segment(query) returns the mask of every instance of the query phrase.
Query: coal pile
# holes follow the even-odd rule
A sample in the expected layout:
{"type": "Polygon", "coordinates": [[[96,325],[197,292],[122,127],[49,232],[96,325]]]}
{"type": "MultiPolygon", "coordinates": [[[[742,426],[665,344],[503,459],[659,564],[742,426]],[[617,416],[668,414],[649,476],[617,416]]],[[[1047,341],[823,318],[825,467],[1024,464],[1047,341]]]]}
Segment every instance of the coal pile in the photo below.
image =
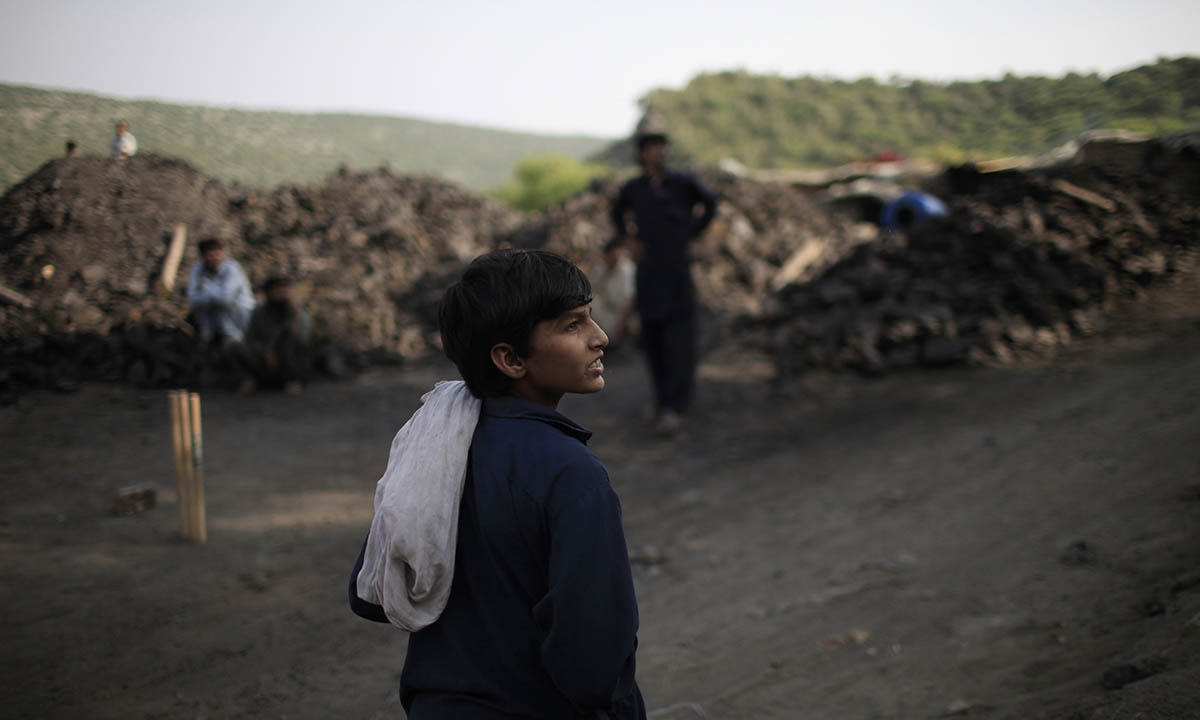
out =
{"type": "Polygon", "coordinates": [[[209,359],[197,352],[184,295],[188,269],[199,260],[195,242],[204,237],[222,237],[230,255],[240,261],[256,288],[273,273],[294,276],[297,297],[309,311],[321,342],[358,364],[409,357],[426,352],[431,335],[429,318],[407,313],[407,298],[430,284],[426,276],[442,277],[494,245],[494,235],[515,229],[522,216],[503,205],[434,178],[395,176],[385,170],[362,172],[341,171],[320,184],[255,193],[228,187],[175,160],[143,155],[119,162],[96,157],[52,160],[4,196],[0,206],[0,391],[7,396],[24,387],[72,388],[82,379],[122,380],[144,386],[193,385],[212,375],[209,359]],[[187,226],[188,242],[171,290],[165,290],[160,276],[172,233],[179,224],[187,226]]]}
{"type": "Polygon", "coordinates": [[[11,190],[0,204],[0,249],[4,284],[36,301],[35,308],[0,307],[0,336],[8,341],[28,334],[77,333],[108,334],[111,329],[131,324],[176,325],[181,318],[174,300],[152,292],[173,227],[182,222],[199,235],[232,236],[236,230],[227,212],[224,187],[180,162],[146,155],[123,163],[90,157],[53,161],[11,190]]]}
{"type": "Polygon", "coordinates": [[[14,387],[33,386],[68,388],[87,378],[119,378],[145,383],[194,372],[195,362],[181,298],[155,289],[173,227],[182,222],[198,234],[232,237],[237,231],[228,214],[225,187],[178,161],[144,155],[121,163],[90,156],[52,161],[7,193],[0,204],[0,283],[18,294],[0,305],[0,390],[10,396],[14,387]]]}
{"type": "MultiPolygon", "coordinates": [[[[876,234],[833,212],[808,194],[787,185],[758,182],[715,171],[698,172],[698,179],[719,197],[717,215],[705,234],[696,240],[692,249],[693,271],[700,302],[714,318],[727,319],[760,314],[769,295],[792,280],[807,277],[835,261],[856,244],[876,234]]],[[[530,219],[505,240],[514,246],[545,248],[564,255],[586,267],[615,232],[609,210],[621,184],[616,179],[598,180],[585,192],[530,219]]]]}
{"type": "Polygon", "coordinates": [[[1200,189],[1200,167],[1194,146],[1171,147],[1157,140],[1124,149],[1118,159],[1032,171],[980,174],[969,168],[954,169],[938,180],[939,191],[952,209],[946,221],[856,247],[809,282],[790,284],[775,295],[761,319],[770,331],[769,345],[781,374],[797,374],[813,368],[851,369],[875,374],[899,368],[963,363],[1005,364],[1032,356],[1044,356],[1097,328],[1110,305],[1166,278],[1195,279],[1200,215],[1195,199],[1200,189]]]}
{"type": "Polygon", "coordinates": [[[430,176],[396,176],[382,169],[369,172],[339,172],[320,184],[307,187],[283,187],[266,194],[234,194],[230,201],[246,245],[244,264],[253,280],[281,273],[297,279],[296,291],[313,317],[314,331],[334,339],[340,347],[376,360],[414,357],[425,353],[436,340],[436,316],[432,308],[445,286],[443,279],[454,275],[468,260],[495,247],[497,237],[513,232],[523,216],[502,204],[430,176]]]}
{"type": "MultiPolygon", "coordinates": [[[[0,200],[0,397],[28,387],[72,388],[81,380],[104,379],[151,387],[204,385],[214,368],[197,349],[184,298],[187,271],[198,259],[196,244],[202,237],[221,237],[257,287],[275,273],[288,275],[325,348],[355,367],[436,352],[436,305],[444,288],[472,257],[499,246],[541,247],[562,253],[587,267],[614,232],[608,211],[620,181],[603,179],[561,205],[531,216],[433,177],[394,175],[386,170],[337,172],[321,183],[256,192],[224,185],[175,160],[141,155],[119,163],[96,157],[52,160],[0,200]],[[189,234],[181,264],[170,279],[162,276],[172,232],[182,224],[189,234]]],[[[849,368],[873,373],[919,365],[1002,363],[1051,352],[1099,325],[1109,304],[1166,278],[1195,276],[1200,171],[1195,142],[1177,139],[1088,148],[1085,162],[1038,170],[983,173],[968,167],[949,170],[925,188],[944,199],[952,212],[945,221],[904,235],[880,235],[876,226],[851,217],[813,191],[708,170],[698,175],[721,198],[715,221],[693,247],[694,273],[705,316],[706,346],[772,352],[783,375],[815,368],[849,368]]]]}

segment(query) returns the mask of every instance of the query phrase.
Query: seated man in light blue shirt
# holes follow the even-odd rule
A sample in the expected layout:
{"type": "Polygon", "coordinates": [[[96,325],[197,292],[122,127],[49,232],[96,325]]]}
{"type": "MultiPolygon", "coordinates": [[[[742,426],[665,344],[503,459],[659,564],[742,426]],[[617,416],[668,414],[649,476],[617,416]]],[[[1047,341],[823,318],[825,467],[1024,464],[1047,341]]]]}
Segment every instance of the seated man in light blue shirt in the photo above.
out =
{"type": "Polygon", "coordinates": [[[208,238],[198,243],[202,260],[191,269],[187,292],[188,303],[203,342],[219,344],[242,342],[255,304],[254,295],[246,275],[237,261],[226,257],[224,244],[218,238],[208,238]]]}

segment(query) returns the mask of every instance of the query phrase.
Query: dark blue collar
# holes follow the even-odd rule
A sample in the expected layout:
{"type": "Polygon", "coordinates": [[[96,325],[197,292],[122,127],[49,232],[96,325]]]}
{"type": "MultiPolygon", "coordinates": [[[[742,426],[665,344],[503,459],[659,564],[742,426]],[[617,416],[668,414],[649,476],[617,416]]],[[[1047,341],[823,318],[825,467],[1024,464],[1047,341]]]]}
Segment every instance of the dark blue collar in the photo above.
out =
{"type": "Polygon", "coordinates": [[[503,396],[483,399],[483,414],[502,418],[536,420],[552,425],[586,445],[592,433],[562,414],[534,402],[513,396],[503,396]]]}

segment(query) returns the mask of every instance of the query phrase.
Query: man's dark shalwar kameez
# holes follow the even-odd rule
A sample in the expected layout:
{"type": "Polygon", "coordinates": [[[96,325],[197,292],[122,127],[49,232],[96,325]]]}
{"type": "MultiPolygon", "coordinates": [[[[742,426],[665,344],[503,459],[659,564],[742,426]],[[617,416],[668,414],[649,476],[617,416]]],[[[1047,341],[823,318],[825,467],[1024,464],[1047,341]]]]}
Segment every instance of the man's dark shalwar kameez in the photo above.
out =
{"type": "Polygon", "coordinates": [[[697,295],[690,271],[689,242],[707,227],[715,215],[716,197],[690,174],[667,171],[660,182],[655,183],[646,175],[628,181],[621,189],[612,209],[612,217],[619,235],[627,235],[627,214],[632,214],[644,253],[637,266],[636,291],[643,343],[657,396],[657,409],[682,413],[690,402],[698,354],[697,295]],[[703,206],[700,215],[695,212],[697,206],[703,206]]]}

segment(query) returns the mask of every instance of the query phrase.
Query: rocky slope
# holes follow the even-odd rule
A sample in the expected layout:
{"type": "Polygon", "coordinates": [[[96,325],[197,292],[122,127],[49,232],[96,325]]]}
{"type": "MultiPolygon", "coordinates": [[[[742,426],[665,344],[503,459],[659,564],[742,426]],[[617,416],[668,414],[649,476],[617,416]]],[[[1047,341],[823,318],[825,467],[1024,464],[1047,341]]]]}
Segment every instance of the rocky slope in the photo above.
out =
{"type": "MultiPolygon", "coordinates": [[[[257,285],[276,272],[290,274],[324,344],[353,365],[415,357],[436,349],[435,307],[443,286],[471,257],[498,246],[545,247],[588,265],[612,232],[607,210],[617,182],[605,179],[560,206],[529,216],[434,177],[394,175],[386,170],[335,173],[320,183],[256,192],[226,186],[178,161],[147,155],[120,162],[88,157],[50,161],[0,200],[0,385],[8,394],[27,386],[73,387],[82,379],[108,379],[155,387],[201,382],[206,367],[195,349],[183,294],[187,269],[197,261],[196,240],[220,236],[257,285]],[[179,270],[161,277],[172,233],[182,223],[189,236],[179,270]]],[[[948,201],[950,217],[903,234],[885,233],[830,199],[835,193],[702,170],[699,177],[722,197],[716,221],[694,247],[695,277],[705,311],[707,344],[770,352],[784,376],[816,368],[849,368],[874,373],[922,364],[1006,363],[1030,353],[1048,353],[1095,329],[1111,301],[1168,278],[1194,281],[1200,218],[1194,199],[1200,190],[1200,164],[1194,140],[1176,139],[1086,145],[1072,162],[1048,168],[991,172],[955,167],[925,187],[948,201]]]]}

